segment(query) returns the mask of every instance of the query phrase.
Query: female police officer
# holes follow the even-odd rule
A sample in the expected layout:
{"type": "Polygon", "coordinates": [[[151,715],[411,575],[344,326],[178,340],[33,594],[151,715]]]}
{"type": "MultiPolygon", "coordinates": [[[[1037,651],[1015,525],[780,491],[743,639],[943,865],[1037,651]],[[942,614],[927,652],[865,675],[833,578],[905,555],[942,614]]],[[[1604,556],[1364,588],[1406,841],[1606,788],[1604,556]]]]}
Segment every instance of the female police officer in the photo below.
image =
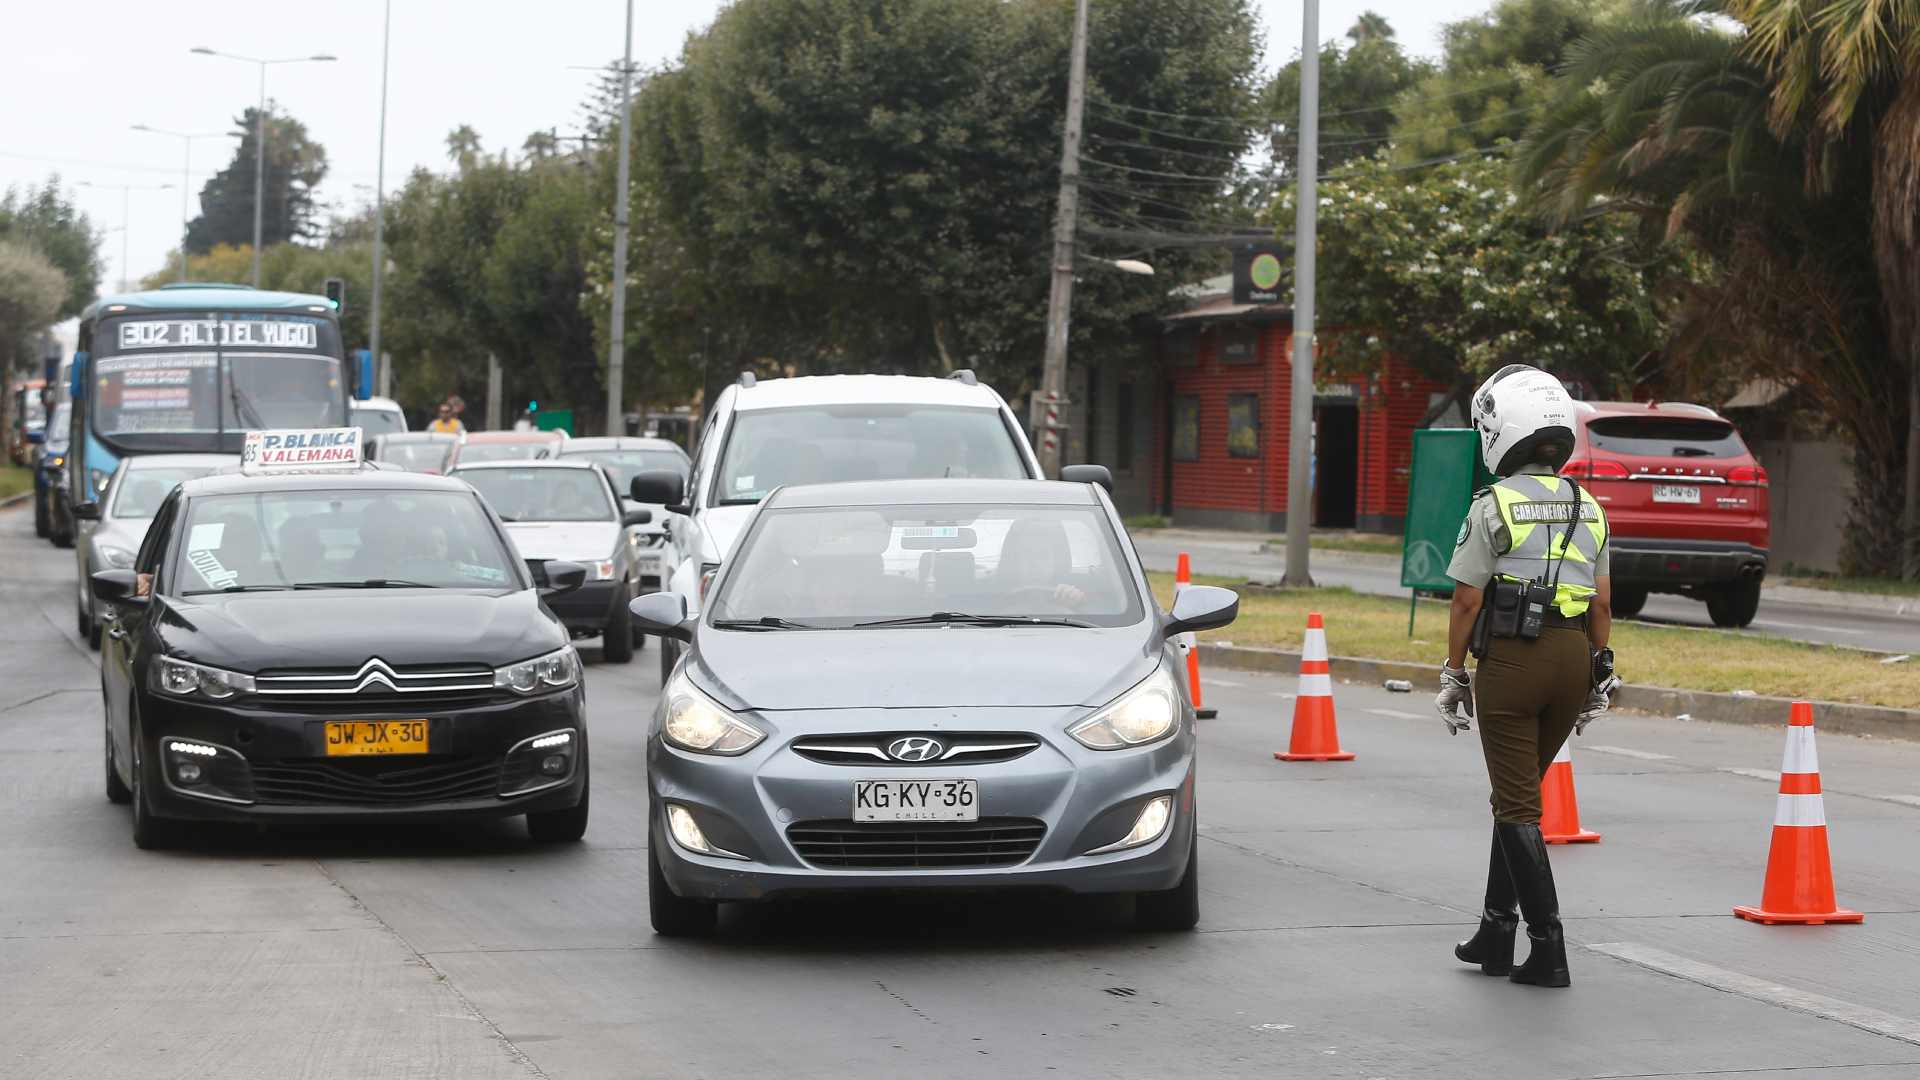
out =
{"type": "Polygon", "coordinates": [[[1455,949],[1457,958],[1519,983],[1564,987],[1570,982],[1553,878],[1540,826],[1542,775],[1572,731],[1604,712],[1617,680],[1612,674],[1608,537],[1605,515],[1591,495],[1557,472],[1573,452],[1573,403],[1557,379],[1533,366],[1514,364],[1501,369],[1476,392],[1472,411],[1485,462],[1502,479],[1477,494],[1460,531],[1448,574],[1456,583],[1451,609],[1447,661],[1436,706],[1454,734],[1477,714],[1492,791],[1494,826],[1485,901],[1478,932],[1455,949]],[[1513,965],[1517,902],[1527,921],[1531,952],[1524,965],[1513,965]],[[1480,662],[1471,684],[1463,663],[1470,646],[1480,662]]]}

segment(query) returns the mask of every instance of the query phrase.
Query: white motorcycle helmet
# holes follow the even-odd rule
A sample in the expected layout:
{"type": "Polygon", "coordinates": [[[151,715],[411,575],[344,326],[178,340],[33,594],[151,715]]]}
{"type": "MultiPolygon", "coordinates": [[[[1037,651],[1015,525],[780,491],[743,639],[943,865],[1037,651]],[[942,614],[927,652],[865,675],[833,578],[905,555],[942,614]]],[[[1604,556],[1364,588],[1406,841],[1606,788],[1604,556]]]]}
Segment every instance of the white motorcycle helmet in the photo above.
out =
{"type": "Polygon", "coordinates": [[[1559,451],[1553,460],[1540,461],[1557,469],[1572,455],[1574,403],[1561,382],[1548,373],[1528,364],[1511,364],[1499,370],[1480,387],[1473,398],[1472,415],[1487,466],[1496,475],[1509,476],[1536,459],[1535,450],[1543,444],[1552,442],[1559,451]]]}

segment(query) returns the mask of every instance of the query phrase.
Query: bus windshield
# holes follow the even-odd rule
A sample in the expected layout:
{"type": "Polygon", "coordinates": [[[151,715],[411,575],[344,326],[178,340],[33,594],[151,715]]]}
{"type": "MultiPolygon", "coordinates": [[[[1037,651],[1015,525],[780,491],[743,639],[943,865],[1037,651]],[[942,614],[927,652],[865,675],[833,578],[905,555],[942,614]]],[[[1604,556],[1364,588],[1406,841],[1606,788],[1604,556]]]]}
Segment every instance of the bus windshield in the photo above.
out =
{"type": "Polygon", "coordinates": [[[338,330],[329,319],[290,312],[224,314],[217,317],[139,316],[108,320],[96,331],[89,409],[92,429],[103,438],[133,450],[218,449],[229,443],[237,449],[242,433],[249,429],[345,426],[346,405],[338,330]]]}

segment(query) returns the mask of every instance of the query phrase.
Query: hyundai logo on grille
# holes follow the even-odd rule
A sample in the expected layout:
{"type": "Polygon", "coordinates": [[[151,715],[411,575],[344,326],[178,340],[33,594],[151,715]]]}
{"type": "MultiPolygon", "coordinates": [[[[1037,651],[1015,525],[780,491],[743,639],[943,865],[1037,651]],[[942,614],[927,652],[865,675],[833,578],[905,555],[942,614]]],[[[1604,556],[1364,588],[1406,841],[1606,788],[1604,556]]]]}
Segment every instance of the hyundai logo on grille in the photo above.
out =
{"type": "Polygon", "coordinates": [[[937,739],[919,736],[898,738],[887,745],[887,752],[893,759],[905,762],[923,762],[935,759],[945,750],[945,746],[937,739]]]}

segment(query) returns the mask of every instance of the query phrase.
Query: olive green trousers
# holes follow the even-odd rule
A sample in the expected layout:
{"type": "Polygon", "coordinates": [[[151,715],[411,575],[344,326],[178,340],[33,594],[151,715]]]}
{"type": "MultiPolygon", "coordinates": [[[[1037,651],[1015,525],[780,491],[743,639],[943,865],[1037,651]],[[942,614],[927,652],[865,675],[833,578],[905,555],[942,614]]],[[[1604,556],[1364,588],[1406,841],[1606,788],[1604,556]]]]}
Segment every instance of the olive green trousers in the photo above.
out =
{"type": "Polygon", "coordinates": [[[1495,822],[1537,825],[1542,815],[1540,788],[1543,774],[1571,733],[1574,724],[1592,689],[1591,655],[1585,631],[1573,625],[1548,625],[1537,640],[1494,639],[1479,662],[1473,684],[1477,720],[1492,791],[1491,802],[1495,822]]]}

